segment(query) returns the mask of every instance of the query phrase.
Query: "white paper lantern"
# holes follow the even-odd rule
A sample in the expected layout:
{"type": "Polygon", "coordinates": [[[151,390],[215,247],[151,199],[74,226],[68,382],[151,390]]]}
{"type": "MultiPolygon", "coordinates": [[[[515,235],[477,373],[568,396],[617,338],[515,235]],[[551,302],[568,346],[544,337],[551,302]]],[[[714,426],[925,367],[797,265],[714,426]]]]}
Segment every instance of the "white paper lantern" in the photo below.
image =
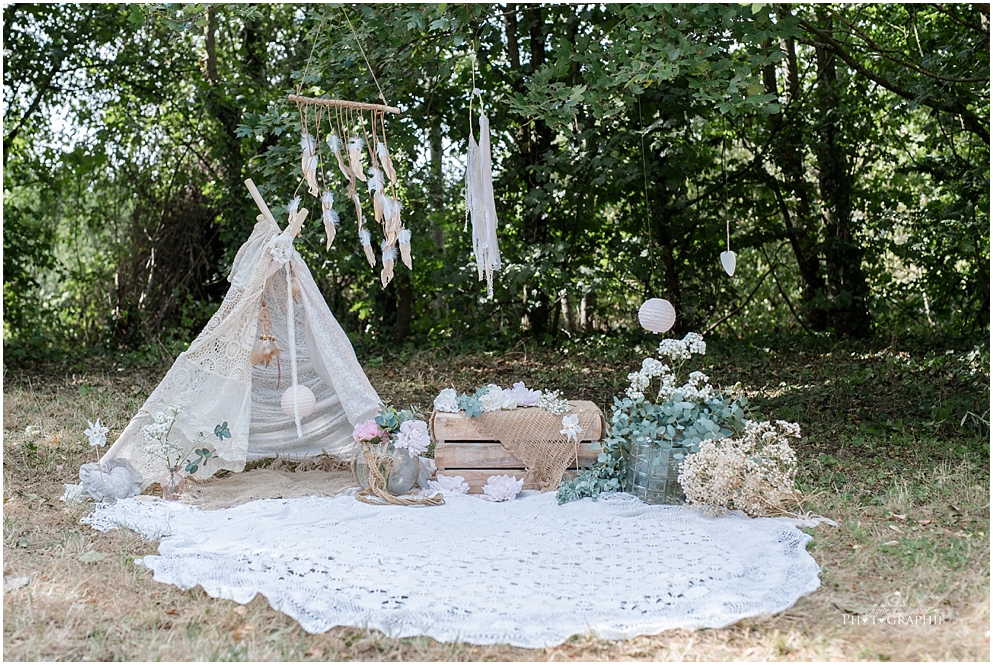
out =
{"type": "Polygon", "coordinates": [[[316,404],[316,399],[314,394],[308,387],[301,385],[296,385],[285,390],[281,398],[281,407],[283,411],[288,417],[293,418],[298,414],[302,419],[314,412],[316,404]],[[296,405],[296,414],[293,410],[296,405]]]}
{"type": "Polygon", "coordinates": [[[720,258],[722,265],[729,276],[733,276],[735,271],[736,263],[736,254],[732,251],[728,250],[721,253],[720,258]]]}
{"type": "Polygon", "coordinates": [[[660,333],[668,331],[673,326],[676,316],[675,308],[666,300],[658,298],[653,298],[646,301],[641,307],[639,311],[639,321],[644,328],[655,333],[660,333]]]}

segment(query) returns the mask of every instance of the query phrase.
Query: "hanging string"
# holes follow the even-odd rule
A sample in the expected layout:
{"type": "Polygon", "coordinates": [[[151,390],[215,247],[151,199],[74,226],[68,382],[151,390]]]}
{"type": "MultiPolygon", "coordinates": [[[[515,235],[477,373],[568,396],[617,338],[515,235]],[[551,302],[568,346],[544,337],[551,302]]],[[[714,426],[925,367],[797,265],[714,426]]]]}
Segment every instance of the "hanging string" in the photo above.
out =
{"type": "Polygon", "coordinates": [[[643,165],[644,187],[644,196],[646,215],[646,221],[649,255],[649,279],[648,284],[650,289],[653,281],[654,269],[654,251],[652,239],[651,218],[651,209],[649,203],[649,192],[645,143],[645,130],[642,112],[641,99],[640,94],[638,97],[639,119],[641,127],[641,153],[643,165]]]}
{"type": "Polygon", "coordinates": [[[724,201],[723,212],[726,224],[727,242],[727,251],[731,251],[730,244],[730,224],[728,214],[728,197],[727,174],[725,164],[726,136],[726,117],[722,114],[722,146],[721,159],[722,173],[724,181],[724,201]]]}
{"type": "Polygon", "coordinates": [[[302,92],[303,85],[306,83],[306,79],[319,36],[324,24],[325,20],[323,17],[316,32],[313,44],[301,78],[297,85],[297,93],[299,96],[302,92]]]}
{"type": "Polygon", "coordinates": [[[385,105],[389,105],[379,84],[374,72],[354,29],[345,11],[344,6],[342,6],[341,10],[347,21],[357,45],[367,65],[367,67],[379,91],[379,95],[384,104],[385,105]]]}

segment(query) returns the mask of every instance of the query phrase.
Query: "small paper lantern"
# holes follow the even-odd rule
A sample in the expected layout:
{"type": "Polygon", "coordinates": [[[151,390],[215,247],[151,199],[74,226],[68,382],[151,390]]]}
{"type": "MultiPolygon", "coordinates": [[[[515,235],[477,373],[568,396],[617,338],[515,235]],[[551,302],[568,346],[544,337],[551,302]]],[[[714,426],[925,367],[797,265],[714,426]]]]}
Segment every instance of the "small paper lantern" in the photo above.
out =
{"type": "Polygon", "coordinates": [[[720,260],[722,265],[729,276],[733,276],[735,271],[736,263],[736,254],[732,251],[728,250],[720,253],[720,260]]]}
{"type": "Polygon", "coordinates": [[[675,308],[666,300],[658,298],[653,298],[646,301],[641,307],[639,311],[639,321],[644,328],[655,333],[660,333],[668,331],[673,326],[676,316],[675,308]]]}
{"type": "Polygon", "coordinates": [[[281,398],[281,407],[283,411],[288,417],[293,418],[298,414],[302,418],[307,416],[314,412],[316,404],[316,399],[314,394],[308,387],[301,385],[296,385],[285,390],[281,398]],[[293,407],[296,406],[296,415],[293,407]]]}

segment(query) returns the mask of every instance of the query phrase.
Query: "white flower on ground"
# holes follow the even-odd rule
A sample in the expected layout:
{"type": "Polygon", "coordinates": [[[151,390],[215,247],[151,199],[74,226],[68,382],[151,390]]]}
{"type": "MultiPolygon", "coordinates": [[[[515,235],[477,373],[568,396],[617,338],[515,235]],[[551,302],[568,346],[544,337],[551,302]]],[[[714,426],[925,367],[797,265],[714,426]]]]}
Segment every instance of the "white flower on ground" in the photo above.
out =
{"type": "Polygon", "coordinates": [[[494,384],[487,385],[487,391],[480,399],[482,405],[481,412],[490,412],[500,410],[504,404],[503,389],[494,384]]]}
{"type": "Polygon", "coordinates": [[[438,474],[436,479],[427,483],[430,490],[439,492],[446,496],[462,494],[467,494],[470,488],[462,476],[446,476],[442,474],[438,474]]]}
{"type": "Polygon", "coordinates": [[[513,384],[513,389],[504,389],[504,398],[513,398],[519,407],[533,407],[537,405],[542,393],[541,391],[528,389],[524,382],[518,382],[513,384]]]}
{"type": "Polygon", "coordinates": [[[90,446],[101,447],[107,443],[107,436],[109,429],[101,424],[99,417],[95,424],[87,420],[89,427],[83,433],[88,437],[90,446]]]}
{"type": "Polygon", "coordinates": [[[400,426],[399,433],[395,440],[395,448],[406,448],[410,457],[414,458],[426,452],[430,443],[430,438],[426,422],[419,420],[406,420],[400,426]]]}
{"type": "Polygon", "coordinates": [[[483,498],[493,502],[499,502],[514,499],[523,488],[523,479],[518,480],[514,476],[508,475],[497,475],[489,477],[487,483],[483,488],[483,498]]]}
{"type": "Polygon", "coordinates": [[[458,394],[453,388],[446,388],[434,399],[434,409],[439,412],[450,413],[459,413],[460,409],[458,402],[458,394]]]}
{"type": "Polygon", "coordinates": [[[563,428],[559,433],[566,435],[568,441],[573,441],[578,442],[579,436],[583,433],[583,429],[578,424],[578,414],[570,414],[563,417],[562,422],[563,428]]]}

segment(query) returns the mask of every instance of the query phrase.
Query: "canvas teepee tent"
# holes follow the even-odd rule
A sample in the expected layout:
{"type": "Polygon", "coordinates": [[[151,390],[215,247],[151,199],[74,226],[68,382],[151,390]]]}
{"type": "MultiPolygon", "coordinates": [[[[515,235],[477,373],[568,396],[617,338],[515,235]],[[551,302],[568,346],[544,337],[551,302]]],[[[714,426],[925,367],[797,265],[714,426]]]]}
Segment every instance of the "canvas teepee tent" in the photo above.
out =
{"type": "Polygon", "coordinates": [[[146,485],[168,475],[162,460],[150,453],[143,428],[158,414],[177,404],[181,409],[170,438],[189,449],[202,433],[212,433],[216,425],[226,421],[232,437],[221,439],[212,436],[207,444],[219,455],[195,474],[206,478],[222,468],[240,472],[248,460],[278,456],[298,459],[324,452],[347,459],[351,458],[353,425],[376,416],[381,402],[358,362],[347,336],[332,315],[305,263],[292,245],[306,210],[282,231],[251,181],[246,182],[262,213],[249,240],[239,249],[229,277],[231,286],[217,312],[187,350],[182,354],[100,462],[125,457],[142,475],[146,485]],[[279,363],[251,365],[250,356],[260,333],[260,310],[264,301],[270,313],[273,335],[284,356],[279,363]],[[299,419],[285,414],[280,400],[294,379],[317,397],[314,412],[299,419]],[[296,371],[291,374],[287,349],[295,349],[296,371]],[[287,286],[286,273],[290,271],[296,286],[287,286]],[[289,322],[291,313],[294,323],[292,340],[289,322]]]}

